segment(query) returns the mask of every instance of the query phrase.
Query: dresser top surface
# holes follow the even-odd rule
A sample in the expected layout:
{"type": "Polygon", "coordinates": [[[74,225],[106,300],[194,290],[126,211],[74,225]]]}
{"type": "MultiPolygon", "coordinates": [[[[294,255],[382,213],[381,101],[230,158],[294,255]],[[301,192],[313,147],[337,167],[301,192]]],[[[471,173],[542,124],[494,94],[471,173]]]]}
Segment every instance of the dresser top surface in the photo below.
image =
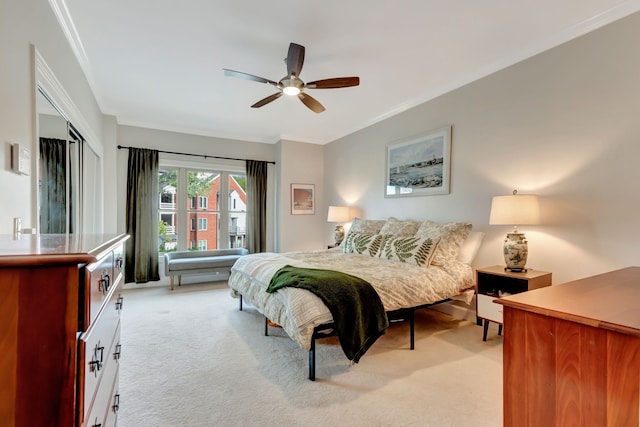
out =
{"type": "Polygon", "coordinates": [[[506,306],[558,318],[570,320],[580,323],[640,336],[640,267],[630,267],[618,270],[558,285],[542,288],[519,294],[509,296],[496,301],[506,306]]]}
{"type": "Polygon", "coordinates": [[[29,259],[52,260],[59,258],[65,258],[71,261],[75,259],[79,262],[89,262],[100,257],[102,253],[128,238],[123,234],[91,234],[77,235],[55,234],[38,234],[36,235],[21,235],[17,239],[12,235],[0,235],[0,266],[11,265],[18,261],[25,262],[29,259]]]}

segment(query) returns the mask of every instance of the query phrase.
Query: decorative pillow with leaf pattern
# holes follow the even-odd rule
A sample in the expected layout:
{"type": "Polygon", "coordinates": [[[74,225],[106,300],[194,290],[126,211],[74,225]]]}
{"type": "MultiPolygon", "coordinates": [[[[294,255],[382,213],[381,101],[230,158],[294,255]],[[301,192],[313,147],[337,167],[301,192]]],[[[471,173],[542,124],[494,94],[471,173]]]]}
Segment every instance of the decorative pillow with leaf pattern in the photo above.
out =
{"type": "Polygon", "coordinates": [[[416,233],[416,237],[437,239],[436,238],[440,239],[435,256],[432,261],[434,265],[442,265],[448,261],[457,259],[460,248],[468,236],[472,228],[471,222],[462,222],[440,223],[428,220],[423,222],[416,233]]]}
{"type": "Polygon", "coordinates": [[[428,268],[431,261],[435,253],[436,248],[440,239],[424,238],[414,237],[390,237],[385,240],[379,256],[390,260],[394,260],[423,267],[428,268]]]}
{"type": "MultiPolygon", "coordinates": [[[[347,238],[352,233],[364,233],[373,235],[378,234],[380,230],[386,222],[386,220],[371,220],[355,217],[352,219],[352,223],[347,234],[347,238]]],[[[345,244],[347,239],[345,238],[340,245],[344,249],[345,244]]]]}
{"type": "Polygon", "coordinates": [[[376,257],[385,240],[386,236],[378,234],[358,233],[349,233],[345,241],[343,248],[343,253],[354,253],[368,255],[372,257],[376,257]]]}

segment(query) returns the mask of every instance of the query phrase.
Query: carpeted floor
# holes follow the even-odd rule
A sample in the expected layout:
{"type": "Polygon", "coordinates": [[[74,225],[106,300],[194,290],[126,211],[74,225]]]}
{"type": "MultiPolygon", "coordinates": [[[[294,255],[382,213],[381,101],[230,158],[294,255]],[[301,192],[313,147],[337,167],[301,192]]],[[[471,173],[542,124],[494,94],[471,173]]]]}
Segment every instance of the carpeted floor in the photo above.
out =
{"type": "Polygon", "coordinates": [[[117,425],[126,427],[205,426],[500,426],[502,422],[502,339],[494,335],[486,342],[482,342],[482,329],[475,324],[426,309],[416,313],[416,350],[409,350],[407,323],[393,324],[356,365],[351,366],[334,338],[319,341],[317,348],[317,381],[307,380],[307,352],[302,350],[279,329],[270,328],[270,336],[264,337],[264,318],[250,305],[240,312],[237,299],[231,298],[226,282],[182,286],[172,293],[166,288],[126,289],[121,329],[123,350],[120,369],[120,408],[117,425]]]}

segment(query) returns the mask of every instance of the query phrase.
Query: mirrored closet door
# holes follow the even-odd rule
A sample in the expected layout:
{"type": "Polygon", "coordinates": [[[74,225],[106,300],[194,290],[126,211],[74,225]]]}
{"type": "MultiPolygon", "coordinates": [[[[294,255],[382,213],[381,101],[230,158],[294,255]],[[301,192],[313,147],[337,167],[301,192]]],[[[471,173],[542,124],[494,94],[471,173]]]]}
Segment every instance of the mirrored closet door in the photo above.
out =
{"type": "Polygon", "coordinates": [[[39,222],[39,232],[43,234],[61,233],[66,234],[78,233],[82,222],[82,180],[83,152],[85,148],[85,142],[81,135],[40,88],[37,93],[39,160],[38,190],[39,222]]]}

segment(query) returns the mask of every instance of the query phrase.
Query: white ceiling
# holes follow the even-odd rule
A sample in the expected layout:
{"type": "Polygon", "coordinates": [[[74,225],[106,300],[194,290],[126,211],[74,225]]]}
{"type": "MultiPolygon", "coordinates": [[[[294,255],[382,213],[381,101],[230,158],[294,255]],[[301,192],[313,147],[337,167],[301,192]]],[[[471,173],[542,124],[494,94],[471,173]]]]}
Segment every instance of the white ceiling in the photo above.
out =
{"type": "Polygon", "coordinates": [[[117,117],[117,123],[217,137],[271,143],[283,139],[322,144],[327,143],[620,18],[640,10],[640,0],[350,0],[297,1],[283,0],[113,0],[107,1],[49,0],[70,40],[103,112],[117,117]],[[360,76],[361,85],[353,88],[308,90],[327,110],[319,115],[307,109],[298,99],[285,96],[259,109],[249,106],[276,91],[272,86],[222,75],[225,67],[277,81],[287,73],[284,61],[290,41],[306,46],[306,57],[300,78],[306,81],[345,76],[360,76]]]}

